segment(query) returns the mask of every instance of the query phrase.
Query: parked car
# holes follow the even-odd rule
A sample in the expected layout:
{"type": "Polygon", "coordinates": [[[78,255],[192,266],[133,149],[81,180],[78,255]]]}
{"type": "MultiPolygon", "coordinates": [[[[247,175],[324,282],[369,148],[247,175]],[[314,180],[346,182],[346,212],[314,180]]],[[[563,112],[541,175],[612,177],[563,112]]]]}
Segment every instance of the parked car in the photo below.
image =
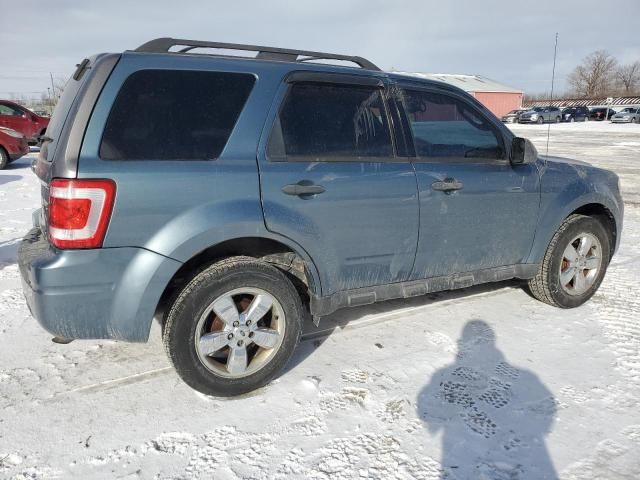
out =
{"type": "Polygon", "coordinates": [[[590,109],[590,119],[593,120],[600,121],[604,120],[606,114],[607,119],[611,119],[614,114],[615,116],[616,111],[610,108],[608,109],[605,107],[599,107],[590,109]]]}
{"type": "Polygon", "coordinates": [[[81,61],[57,106],[34,169],[42,184],[42,209],[19,248],[19,265],[27,304],[42,326],[62,341],[109,338],[129,342],[147,342],[153,317],[162,323],[162,339],[170,360],[186,384],[208,395],[236,395],[265,385],[283,369],[300,337],[303,321],[316,322],[337,309],[512,278],[525,279],[532,294],[543,302],[566,309],[582,305],[596,292],[619,242],[624,210],[616,174],[578,161],[539,156],[531,141],[515,136],[501,121],[464,90],[439,82],[383,72],[366,59],[333,54],[162,38],[120,54],[103,54],[81,61]],[[258,51],[255,58],[182,53],[194,47],[258,51]],[[329,61],[352,62],[358,66],[330,65],[329,61]],[[304,61],[324,58],[324,64],[304,61]]]}
{"type": "Polygon", "coordinates": [[[636,107],[625,107],[619,112],[615,114],[610,117],[613,123],[640,123],[640,108],[636,107]]]}
{"type": "Polygon", "coordinates": [[[29,153],[29,147],[25,136],[14,130],[4,127],[0,127],[0,170],[4,169],[9,163],[16,160],[29,153]]]}
{"type": "Polygon", "coordinates": [[[561,117],[561,121],[563,122],[588,121],[590,113],[589,109],[584,106],[577,106],[573,107],[568,107],[562,110],[561,117]]]}
{"type": "Polygon", "coordinates": [[[26,108],[13,102],[6,100],[0,100],[0,126],[10,128],[21,133],[26,136],[28,141],[34,144],[38,142],[41,136],[43,136],[49,122],[49,118],[43,117],[38,115],[26,108]]]}
{"type": "Polygon", "coordinates": [[[536,123],[541,124],[547,122],[552,122],[559,123],[561,120],[561,112],[558,107],[548,106],[546,107],[535,107],[523,113],[519,117],[519,123],[536,123]]]}
{"type": "Polygon", "coordinates": [[[526,109],[515,109],[517,110],[513,110],[501,117],[502,122],[505,123],[518,123],[520,114],[521,114],[527,111],[526,109]]]}

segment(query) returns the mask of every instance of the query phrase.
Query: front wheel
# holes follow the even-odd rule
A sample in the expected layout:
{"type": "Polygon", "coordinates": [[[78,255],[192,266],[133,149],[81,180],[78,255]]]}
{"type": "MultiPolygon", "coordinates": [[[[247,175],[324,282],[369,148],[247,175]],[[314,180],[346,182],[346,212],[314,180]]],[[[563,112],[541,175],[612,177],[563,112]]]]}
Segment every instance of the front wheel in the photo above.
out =
{"type": "Polygon", "coordinates": [[[538,124],[542,124],[544,123],[544,119],[541,117],[539,117],[537,121],[538,124]]]}
{"type": "Polygon", "coordinates": [[[582,304],[592,297],[599,287],[605,274],[610,258],[611,247],[609,237],[602,223],[595,218],[582,215],[575,214],[568,217],[562,224],[551,240],[537,274],[528,284],[530,291],[535,298],[551,305],[563,308],[573,308],[582,304]]]}
{"type": "Polygon", "coordinates": [[[206,395],[233,396],[254,390],[267,384],[281,371],[291,356],[299,339],[304,311],[300,297],[291,281],[279,270],[263,262],[247,257],[234,257],[214,264],[195,276],[177,297],[167,315],[163,327],[163,342],[168,355],[178,374],[188,385],[206,395]]]}

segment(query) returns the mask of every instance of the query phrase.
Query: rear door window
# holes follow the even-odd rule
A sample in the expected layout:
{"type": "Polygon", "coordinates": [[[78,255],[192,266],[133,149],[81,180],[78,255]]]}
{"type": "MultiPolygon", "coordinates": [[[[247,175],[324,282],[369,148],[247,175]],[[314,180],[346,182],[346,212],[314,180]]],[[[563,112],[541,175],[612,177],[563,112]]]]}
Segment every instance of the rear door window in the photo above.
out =
{"type": "Polygon", "coordinates": [[[495,128],[476,110],[466,103],[453,96],[434,92],[405,90],[402,99],[409,121],[413,135],[416,153],[417,157],[453,157],[493,159],[503,159],[505,155],[503,144],[495,128]]]}
{"type": "Polygon", "coordinates": [[[291,86],[282,106],[271,135],[268,150],[268,157],[307,160],[345,160],[366,157],[393,157],[392,141],[381,88],[357,85],[317,83],[296,83],[291,86]]]}
{"type": "Polygon", "coordinates": [[[129,76],[119,91],[106,123],[100,148],[100,158],[107,160],[199,160],[214,159],[220,156],[243,108],[255,82],[253,75],[243,73],[155,70],[142,70],[129,76]]]}

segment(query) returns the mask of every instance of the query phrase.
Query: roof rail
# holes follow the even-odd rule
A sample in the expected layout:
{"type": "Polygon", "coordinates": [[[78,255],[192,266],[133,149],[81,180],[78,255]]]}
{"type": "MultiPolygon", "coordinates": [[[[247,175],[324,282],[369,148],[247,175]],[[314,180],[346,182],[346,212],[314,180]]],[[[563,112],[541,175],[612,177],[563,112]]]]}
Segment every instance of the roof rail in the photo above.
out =
{"type": "Polygon", "coordinates": [[[381,69],[368,60],[361,57],[309,51],[250,45],[215,42],[169,38],[165,37],[155,39],[147,42],[135,49],[136,52],[161,53],[187,53],[193,49],[202,48],[209,48],[231,50],[250,51],[254,51],[258,52],[256,59],[261,59],[294,62],[301,62],[319,60],[337,60],[351,62],[356,64],[364,69],[379,71],[381,69]],[[177,51],[171,51],[171,47],[181,46],[184,47],[177,51]]]}

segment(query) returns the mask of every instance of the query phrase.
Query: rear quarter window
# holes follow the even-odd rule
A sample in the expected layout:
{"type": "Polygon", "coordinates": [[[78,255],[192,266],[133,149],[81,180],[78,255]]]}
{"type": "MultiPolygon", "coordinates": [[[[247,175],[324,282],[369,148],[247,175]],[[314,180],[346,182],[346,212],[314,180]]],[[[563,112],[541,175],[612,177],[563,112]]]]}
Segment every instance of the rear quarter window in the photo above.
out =
{"type": "Polygon", "coordinates": [[[223,150],[251,91],[256,79],[252,74],[220,72],[154,70],[143,70],[133,74],[126,79],[115,100],[106,123],[98,155],[105,160],[205,160],[218,158],[223,150]]]}

